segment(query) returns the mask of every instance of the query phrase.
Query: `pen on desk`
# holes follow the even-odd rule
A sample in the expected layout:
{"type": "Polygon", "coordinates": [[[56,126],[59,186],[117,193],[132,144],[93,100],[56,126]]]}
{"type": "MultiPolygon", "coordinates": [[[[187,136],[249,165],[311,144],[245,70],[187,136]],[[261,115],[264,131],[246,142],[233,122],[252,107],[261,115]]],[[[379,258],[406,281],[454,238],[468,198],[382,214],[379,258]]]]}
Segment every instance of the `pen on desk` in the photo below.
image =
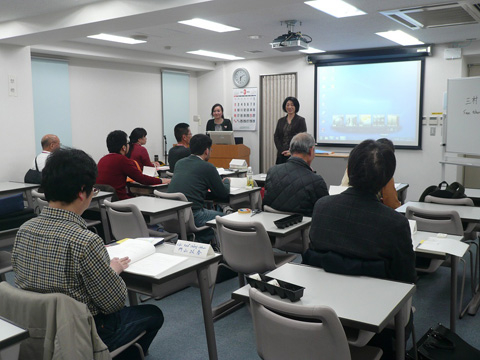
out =
{"type": "Polygon", "coordinates": [[[251,217],[261,212],[261,210],[254,210],[251,215],[251,217]]]}
{"type": "Polygon", "coordinates": [[[424,244],[422,243],[426,240],[421,240],[417,245],[415,248],[416,249],[422,244],[424,244]]]}

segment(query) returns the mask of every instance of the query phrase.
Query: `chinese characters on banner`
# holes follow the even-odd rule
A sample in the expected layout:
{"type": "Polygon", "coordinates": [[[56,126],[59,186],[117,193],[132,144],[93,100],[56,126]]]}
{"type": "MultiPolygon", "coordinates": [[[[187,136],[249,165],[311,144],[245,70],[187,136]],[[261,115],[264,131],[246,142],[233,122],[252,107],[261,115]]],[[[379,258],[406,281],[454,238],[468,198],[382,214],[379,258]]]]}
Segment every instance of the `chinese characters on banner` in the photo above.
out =
{"type": "Polygon", "coordinates": [[[241,89],[233,89],[233,130],[239,130],[254,131],[256,130],[257,116],[257,88],[245,88],[241,89]]]}

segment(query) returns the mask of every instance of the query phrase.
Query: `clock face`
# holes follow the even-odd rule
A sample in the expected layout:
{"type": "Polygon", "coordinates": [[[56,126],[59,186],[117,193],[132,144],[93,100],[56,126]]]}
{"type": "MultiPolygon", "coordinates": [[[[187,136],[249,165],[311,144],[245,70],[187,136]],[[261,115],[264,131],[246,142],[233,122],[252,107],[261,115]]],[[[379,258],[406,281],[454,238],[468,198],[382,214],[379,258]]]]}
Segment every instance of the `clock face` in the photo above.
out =
{"type": "Polygon", "coordinates": [[[247,70],[243,68],[239,68],[234,71],[233,76],[233,81],[235,85],[236,86],[240,88],[244,87],[248,84],[250,79],[249,74],[247,70]]]}

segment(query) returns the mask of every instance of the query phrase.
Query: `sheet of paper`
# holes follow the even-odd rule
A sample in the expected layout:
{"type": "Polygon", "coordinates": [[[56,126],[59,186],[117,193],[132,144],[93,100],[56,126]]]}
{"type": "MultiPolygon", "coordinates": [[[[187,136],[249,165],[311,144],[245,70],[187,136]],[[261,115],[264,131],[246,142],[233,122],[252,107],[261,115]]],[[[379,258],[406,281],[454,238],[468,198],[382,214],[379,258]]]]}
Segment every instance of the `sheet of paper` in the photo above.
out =
{"type": "Polygon", "coordinates": [[[115,257],[121,258],[126,256],[130,258],[132,263],[133,263],[154,253],[155,253],[155,246],[149,242],[141,240],[134,239],[130,239],[118,245],[112,245],[106,247],[108,253],[111,259],[115,257]]]}
{"type": "Polygon", "coordinates": [[[143,168],[143,174],[148,176],[155,177],[158,175],[156,171],[155,167],[151,167],[145,166],[143,168]]]}
{"type": "Polygon", "coordinates": [[[230,187],[237,188],[246,188],[247,184],[247,178],[245,177],[237,178],[239,177],[234,177],[230,178],[230,187]]]}
{"type": "Polygon", "coordinates": [[[467,250],[469,245],[461,241],[456,240],[448,238],[440,238],[430,237],[425,240],[418,245],[419,249],[432,251],[445,253],[460,257],[464,255],[467,250]]]}
{"type": "Polygon", "coordinates": [[[330,185],[329,190],[329,195],[335,195],[339,194],[348,189],[348,187],[344,186],[340,186],[330,185]]]}
{"type": "Polygon", "coordinates": [[[160,275],[164,272],[177,265],[187,260],[187,257],[171,255],[159,253],[155,253],[147,257],[130,265],[125,271],[131,273],[143,275],[152,277],[156,277],[160,275]]]}

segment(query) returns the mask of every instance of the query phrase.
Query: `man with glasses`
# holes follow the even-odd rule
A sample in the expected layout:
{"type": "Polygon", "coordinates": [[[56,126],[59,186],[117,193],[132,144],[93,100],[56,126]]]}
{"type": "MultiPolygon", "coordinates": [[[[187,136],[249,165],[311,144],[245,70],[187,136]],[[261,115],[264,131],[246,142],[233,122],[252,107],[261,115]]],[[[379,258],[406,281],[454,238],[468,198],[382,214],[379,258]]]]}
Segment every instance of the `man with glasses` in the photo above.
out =
{"type": "Polygon", "coordinates": [[[170,172],[174,173],[174,169],[177,162],[179,160],[189,156],[191,152],[189,148],[190,140],[192,138],[192,134],[190,130],[189,125],[185,123],[180,123],[175,126],[174,130],[174,134],[176,139],[178,143],[169,150],[168,155],[168,161],[170,168],[170,172]]]}
{"type": "MultiPolygon", "coordinates": [[[[12,254],[12,261],[16,285],[22,289],[43,293],[63,293],[86,305],[94,318],[98,334],[111,351],[127,343],[144,331],[147,333],[138,341],[145,353],[163,323],[163,314],[156,305],[145,305],[125,307],[127,292],[125,284],[119,275],[129,265],[129,258],[115,258],[110,260],[102,239],[96,234],[88,230],[85,222],[80,216],[88,208],[95,192],[93,187],[97,174],[97,168],[93,159],[83,151],[74,149],[59,149],[49,156],[43,171],[42,184],[46,198],[49,204],[38,217],[23,224],[17,233],[12,254]]],[[[125,358],[133,359],[139,354],[136,348],[126,350],[125,358]]],[[[75,329],[79,332],[89,331],[81,327],[80,321],[75,329]]],[[[75,331],[72,331],[73,343],[75,343],[75,331]]],[[[92,354],[84,356],[94,358],[92,354]]]]}

